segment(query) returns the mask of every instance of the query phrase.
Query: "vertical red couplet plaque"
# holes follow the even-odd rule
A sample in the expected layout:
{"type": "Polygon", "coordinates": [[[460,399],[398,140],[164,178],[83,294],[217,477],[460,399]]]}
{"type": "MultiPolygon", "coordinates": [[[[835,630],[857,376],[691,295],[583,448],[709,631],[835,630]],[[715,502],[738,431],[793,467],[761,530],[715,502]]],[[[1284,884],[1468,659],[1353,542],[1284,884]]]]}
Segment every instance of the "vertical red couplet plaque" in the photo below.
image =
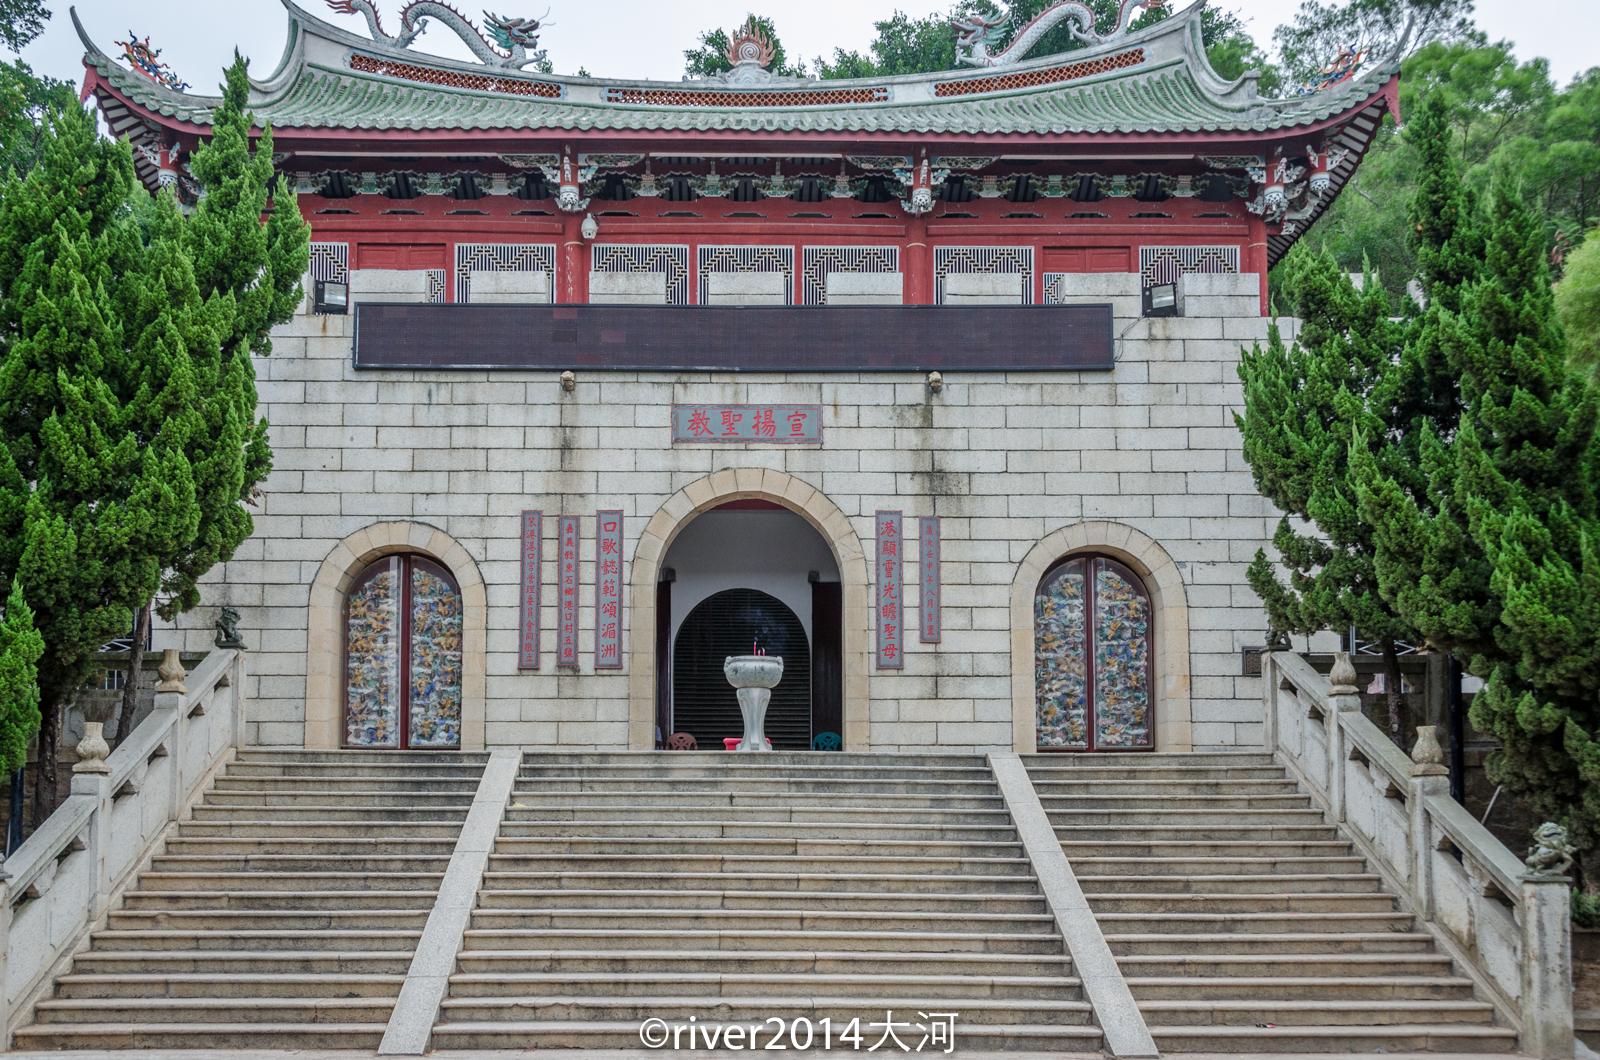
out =
{"type": "Polygon", "coordinates": [[[902,669],[904,642],[903,615],[903,517],[900,511],[878,511],[875,516],[876,558],[877,666],[881,669],[902,669]]]}
{"type": "Polygon", "coordinates": [[[521,580],[519,630],[519,670],[537,670],[540,666],[540,610],[542,546],[542,513],[538,511],[523,511],[521,526],[521,580]]]}
{"type": "Polygon", "coordinates": [[[920,616],[921,638],[922,643],[937,643],[941,640],[942,622],[942,602],[940,520],[936,515],[919,519],[920,616]]]}
{"type": "Polygon", "coordinates": [[[579,665],[578,654],[578,596],[579,574],[580,517],[562,515],[559,522],[559,614],[557,662],[559,666],[575,668],[579,665]]]}
{"type": "Polygon", "coordinates": [[[622,587],[623,511],[603,510],[597,513],[595,668],[601,670],[622,669],[622,587]]]}

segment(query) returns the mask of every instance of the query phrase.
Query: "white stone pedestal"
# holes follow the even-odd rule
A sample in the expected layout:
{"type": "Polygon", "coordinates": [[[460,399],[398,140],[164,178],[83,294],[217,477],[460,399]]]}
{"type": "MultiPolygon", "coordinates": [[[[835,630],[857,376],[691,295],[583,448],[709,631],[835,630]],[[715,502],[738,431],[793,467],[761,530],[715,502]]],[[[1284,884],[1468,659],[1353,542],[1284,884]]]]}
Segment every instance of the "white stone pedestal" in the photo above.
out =
{"type": "Polygon", "coordinates": [[[725,661],[724,674],[736,691],[744,721],[744,735],[736,750],[771,752],[772,748],[764,733],[764,721],[772,690],[780,681],[783,674],[783,661],[781,657],[757,656],[728,656],[725,661]]]}

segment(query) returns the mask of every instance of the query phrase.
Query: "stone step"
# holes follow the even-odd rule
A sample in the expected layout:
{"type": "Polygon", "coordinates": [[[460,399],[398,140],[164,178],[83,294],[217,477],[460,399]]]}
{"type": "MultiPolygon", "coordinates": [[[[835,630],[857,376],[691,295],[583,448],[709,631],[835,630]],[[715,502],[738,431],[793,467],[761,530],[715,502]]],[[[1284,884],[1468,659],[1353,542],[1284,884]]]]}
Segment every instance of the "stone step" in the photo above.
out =
{"type": "Polygon", "coordinates": [[[1065,778],[1043,779],[1035,774],[1033,781],[1035,791],[1041,798],[1124,797],[1201,797],[1241,796],[1258,799],[1286,796],[1301,796],[1297,785],[1280,773],[1274,777],[1243,779],[1233,777],[1191,778],[1148,778],[1142,774],[1136,779],[1096,777],[1081,778],[1075,775],[1065,778]]]}
{"type": "Polygon", "coordinates": [[[1324,932],[1308,931],[1288,932],[1174,933],[1106,930],[1105,936],[1112,953],[1120,958],[1123,954],[1162,954],[1200,957],[1216,954],[1271,954],[1291,951],[1306,954],[1397,952],[1401,953],[1428,952],[1432,950],[1432,936],[1422,932],[1387,931],[1369,932],[1324,932]]]}
{"type": "Polygon", "coordinates": [[[515,790],[510,806],[516,810],[578,805],[586,807],[613,806],[628,807],[637,815],[670,808],[699,810],[703,816],[729,809],[783,807],[802,817],[821,810],[854,808],[872,811],[884,818],[927,810],[984,811],[1004,812],[1006,806],[998,794],[951,795],[931,792],[917,794],[855,791],[790,793],[781,791],[724,791],[696,786],[671,789],[662,793],[637,793],[627,789],[609,791],[515,790]]]}
{"type": "Polygon", "coordinates": [[[928,891],[870,892],[730,889],[725,887],[700,889],[659,889],[535,888],[483,890],[478,899],[479,913],[494,910],[530,908],[555,909],[586,908],[594,909],[633,908],[704,909],[768,909],[781,908],[815,910],[853,909],[890,911],[912,909],[927,913],[939,912],[1046,913],[1048,909],[1043,896],[986,892],[948,894],[928,891]]]}
{"type": "MultiPolygon", "coordinates": [[[[889,1010],[914,1016],[927,1002],[911,991],[868,996],[832,995],[819,991],[804,991],[797,994],[744,996],[722,995],[602,996],[448,997],[442,1004],[441,1019],[445,1024],[499,1021],[534,1022],[566,1021],[587,1022],[643,1021],[654,1017],[668,1021],[757,1022],[775,1017],[828,1019],[838,1026],[854,1019],[882,1021],[889,1010]]],[[[959,1013],[958,1038],[961,1027],[1016,1023],[1083,1025],[1089,1021],[1089,1004],[1080,1000],[1033,998],[998,998],[984,996],[941,998],[942,1004],[959,1013]]]]}
{"type": "Polygon", "coordinates": [[[220,997],[147,997],[131,998],[50,999],[39,1002],[35,1009],[35,1022],[44,1025],[64,1023],[193,1023],[217,1022],[232,1024],[271,1023],[387,1023],[395,1005],[393,997],[220,997]]]}
{"type": "Polygon", "coordinates": [[[319,974],[246,972],[242,970],[229,973],[171,973],[144,969],[115,974],[72,973],[57,980],[56,997],[71,999],[120,998],[242,998],[263,997],[306,998],[383,997],[393,1001],[405,979],[404,974],[356,974],[348,972],[319,974]]]}
{"type": "Polygon", "coordinates": [[[725,950],[782,949],[810,950],[821,948],[845,950],[880,950],[884,948],[933,953],[950,952],[1061,953],[1064,940],[1057,934],[1033,931],[1011,934],[932,930],[810,930],[760,929],[724,931],[694,930],[675,931],[669,928],[589,928],[507,929],[483,929],[472,927],[465,932],[466,949],[547,949],[565,947],[619,950],[712,947],[725,950]]]}
{"type": "Polygon", "coordinates": [[[1349,1026],[1491,1024],[1494,1016],[1493,1005],[1475,1000],[1438,1000],[1422,999],[1399,1001],[1391,999],[1338,1000],[1317,997],[1297,1000],[1142,1000],[1139,1006],[1149,1025],[1161,1027],[1276,1024],[1280,1026],[1349,1026]]]}
{"type": "Polygon", "coordinates": [[[659,839],[639,837],[574,836],[541,837],[501,835],[495,846],[496,856],[515,857],[559,854],[571,857],[594,854],[614,856],[659,854],[665,845],[678,856],[724,856],[729,855],[800,858],[853,856],[883,858],[921,857],[1025,859],[1021,843],[943,841],[920,833],[914,826],[902,831],[903,839],[796,838],[774,837],[725,837],[679,838],[666,845],[659,839]]]}
{"type": "Polygon", "coordinates": [[[1289,929],[1304,933],[1348,934],[1370,934],[1383,932],[1408,933],[1414,928],[1417,919],[1409,912],[1240,912],[1183,910],[1155,913],[1106,912],[1096,909],[1095,916],[1106,935],[1140,933],[1173,935],[1252,934],[1280,934],[1289,929]]]}
{"type": "Polygon", "coordinates": [[[1242,913],[1314,916],[1326,913],[1390,913],[1396,909],[1392,895],[1379,891],[1366,893],[1314,892],[1287,894],[1246,893],[1242,894],[1196,894],[1130,893],[1125,891],[1097,892],[1085,894],[1098,918],[1102,914],[1140,914],[1158,923],[1170,914],[1183,915],[1193,913],[1242,913]]]}
{"type": "Polygon", "coordinates": [[[1196,751],[1192,752],[1124,753],[1085,754],[1081,753],[1047,753],[1025,754],[1020,756],[1030,775],[1041,769],[1105,768],[1113,761],[1118,769],[1129,771],[1157,768],[1184,767],[1225,770],[1236,768],[1282,768],[1270,753],[1243,751],[1196,751]]]}
{"type": "Polygon", "coordinates": [[[916,778],[897,779],[797,778],[782,775],[722,776],[701,774],[680,776],[614,778],[608,775],[560,778],[521,778],[514,787],[517,796],[558,795],[562,796],[624,794],[636,796],[642,803],[671,800],[686,788],[695,793],[736,797],[746,795],[780,798],[846,797],[854,798],[931,796],[946,799],[995,797],[995,787],[991,778],[964,780],[916,778]]]}
{"type": "Polygon", "coordinates": [[[1223,770],[1204,765],[1177,765],[1149,764],[1132,770],[1124,763],[1106,765],[1095,762],[1073,767],[1054,767],[1029,763],[1028,772],[1035,785],[1063,782],[1098,780],[1124,781],[1135,775],[1142,780],[1158,781],[1169,780],[1203,783],[1232,779],[1245,781],[1258,780],[1285,781],[1285,773],[1281,766],[1230,766],[1223,770]]]}
{"type": "Polygon", "coordinates": [[[408,829],[411,821],[430,824],[445,820],[459,822],[465,818],[468,806],[413,806],[392,799],[388,804],[372,806],[349,805],[341,801],[330,801],[319,804],[271,805],[259,802],[219,805],[203,802],[194,808],[192,820],[198,822],[230,822],[270,818],[282,822],[304,821],[320,823],[343,822],[347,828],[366,830],[382,829],[403,832],[408,829]]]}
{"type": "Polygon", "coordinates": [[[125,976],[139,974],[159,976],[193,974],[225,976],[239,974],[263,973],[329,976],[405,976],[411,959],[409,950],[363,950],[352,947],[346,950],[319,951],[258,949],[248,950],[151,950],[147,949],[95,950],[80,954],[73,961],[73,973],[125,976]]]}
{"type": "Polygon", "coordinates": [[[470,780],[476,782],[482,771],[481,766],[466,767],[444,763],[439,764],[409,763],[397,765],[370,758],[333,762],[273,762],[248,757],[237,760],[227,765],[220,779],[255,778],[270,781],[320,779],[354,780],[362,778],[411,784],[432,780],[470,780]]]}
{"type": "Polygon", "coordinates": [[[656,762],[604,767],[548,765],[524,765],[518,773],[518,782],[605,779],[620,781],[673,779],[700,781],[744,778],[761,780],[772,778],[845,782],[943,781],[993,784],[993,776],[987,765],[831,765],[826,763],[795,765],[767,765],[764,761],[748,762],[741,759],[727,759],[714,766],[705,763],[685,765],[673,758],[656,762]]]}
{"type": "Polygon", "coordinates": [[[375,835],[394,835],[423,840],[447,840],[453,845],[462,828],[462,819],[441,819],[408,821],[389,819],[368,819],[360,821],[274,820],[259,820],[231,816],[219,819],[183,821],[178,827],[177,835],[184,838],[203,838],[207,837],[274,840],[287,838],[332,839],[350,835],[354,831],[375,835]]]}
{"type": "MultiPolygon", "coordinates": [[[[199,909],[260,910],[349,909],[352,903],[351,890],[145,890],[129,890],[122,905],[125,910],[195,910],[199,909]]],[[[437,897],[432,889],[385,890],[360,889],[358,893],[364,907],[430,911],[437,897]]]]}
{"type": "Polygon", "coordinates": [[[1228,1056],[1252,1054],[1449,1053],[1485,1053],[1506,1056],[1516,1053],[1517,1035],[1506,1027],[1462,1025],[1398,1025],[1366,1026],[1334,1024],[1266,1027],[1242,1026],[1150,1026],[1152,1034],[1163,1053],[1189,1052],[1228,1056]]]}
{"type": "Polygon", "coordinates": [[[156,872],[179,873],[229,872],[288,873],[320,872],[365,873],[376,875],[434,872],[442,874],[449,862],[449,854],[422,855],[418,854],[305,854],[248,853],[244,854],[161,854],[151,858],[151,867],[156,872]]]}
{"type": "Polygon", "coordinates": [[[1145,977],[1126,975],[1129,988],[1137,1000],[1252,1000],[1268,1002],[1314,999],[1359,1001],[1470,1000],[1475,996],[1472,980],[1453,976],[1417,976],[1394,973],[1378,976],[1336,976],[1308,975],[1212,977],[1193,976],[1145,977]]]}
{"type": "Polygon", "coordinates": [[[731,755],[719,748],[695,752],[613,751],[558,752],[550,751],[526,751],[521,765],[524,771],[545,766],[636,767],[641,765],[709,772],[733,768],[751,768],[769,770],[817,765],[835,768],[850,766],[865,769],[948,766],[953,767],[984,768],[987,761],[980,755],[938,752],[911,752],[907,753],[780,751],[759,755],[731,755]]]}
{"type": "Polygon", "coordinates": [[[1449,956],[1432,951],[1405,953],[1390,952],[1306,953],[1287,948],[1285,952],[1254,954],[1124,954],[1117,957],[1119,966],[1128,978],[1166,978],[1177,979],[1217,977],[1250,978],[1277,978],[1304,975],[1326,979],[1370,977],[1379,974],[1418,977],[1449,976],[1454,970],[1449,956]]]}
{"type": "Polygon", "coordinates": [[[603,871],[715,872],[744,875],[751,873],[830,873],[847,874],[869,869],[892,874],[928,875],[955,874],[971,877],[1010,876],[1032,874],[1027,857],[875,856],[842,854],[834,857],[820,854],[788,857],[757,854],[627,853],[613,855],[548,853],[541,854],[503,853],[497,851],[490,859],[491,872],[536,871],[542,868],[558,868],[566,872],[603,871]]]}
{"type": "Polygon", "coordinates": [[[1063,949],[1043,953],[1006,953],[975,951],[842,950],[813,947],[798,950],[674,948],[597,949],[570,945],[559,949],[520,949],[466,948],[459,956],[460,973],[498,977],[510,973],[599,974],[606,977],[656,973],[693,974],[829,975],[913,977],[934,974],[958,975],[964,978],[1045,977],[1066,983],[1073,968],[1063,949]]]}
{"type": "MultiPolygon", "coordinates": [[[[559,1023],[508,1021],[442,1023],[435,1028],[431,1045],[436,1050],[474,1050],[478,1051],[582,1049],[638,1050],[640,1038],[640,1021],[605,1022],[596,1020],[559,1023]]],[[[1059,1056],[1076,1056],[1100,1051],[1101,1034],[1098,1028],[1084,1024],[982,1025],[963,1026],[959,1021],[955,1034],[958,1049],[965,1055],[985,1051],[1023,1051],[1059,1056]]],[[[843,1055],[845,1050],[866,1051],[884,1037],[884,1012],[855,1026],[855,1045],[846,1045],[840,1035],[850,1032],[849,1026],[830,1028],[833,1051],[825,1055],[843,1055]]],[[[707,1041],[721,1042],[728,1026],[708,1020],[696,1022],[692,1039],[686,1026],[681,1032],[684,1050],[704,1049],[707,1041]]],[[[882,1048],[895,1049],[898,1056],[917,1049],[927,1033],[916,1029],[916,1014],[903,1009],[894,1014],[900,1038],[907,1043],[904,1051],[890,1043],[882,1048]],[[909,1017],[912,1027],[903,1026],[909,1017]]],[[[772,1041],[773,1029],[762,1023],[739,1024],[743,1043],[756,1039],[764,1045],[772,1041]]],[[[819,1020],[812,1028],[817,1049],[821,1050],[825,1031],[819,1020]]],[[[943,1045],[929,1045],[924,1051],[942,1053],[943,1045]]],[[[803,1048],[807,1038],[801,1036],[791,1048],[803,1048]]],[[[697,1051],[685,1055],[720,1055],[697,1051]]]]}
{"type": "Polygon", "coordinates": [[[496,866],[492,858],[484,880],[485,889],[516,889],[573,886],[608,889],[649,887],[659,890],[722,888],[733,890],[832,890],[844,893],[888,891],[937,894],[992,893],[1040,894],[1032,874],[987,874],[977,877],[958,873],[813,871],[743,871],[731,874],[721,870],[683,871],[679,869],[572,871],[555,864],[542,871],[507,871],[496,866]]]}
{"type": "Polygon", "coordinates": [[[1046,802],[1044,808],[1053,826],[1097,827],[1133,836],[1145,828],[1168,829],[1190,834],[1199,829],[1222,829],[1224,835],[1235,835],[1242,818],[1257,826],[1278,827],[1292,826],[1326,827],[1320,809],[1258,809],[1250,807],[1239,809],[1182,809],[1169,807],[1160,811],[1120,806],[1095,808],[1072,805],[1050,805],[1046,802]]]}
{"type": "Polygon", "coordinates": [[[375,1051],[386,1027],[382,1021],[358,1023],[213,1023],[207,1022],[183,1024],[162,1022],[136,1023],[124,1022],[35,1024],[17,1030],[12,1047],[17,1051],[153,1050],[201,1050],[208,1053],[224,1049],[375,1051]]]}
{"type": "Polygon", "coordinates": [[[1320,823],[1300,825],[1259,825],[1236,819],[1233,824],[1205,825],[1189,824],[1186,817],[1184,823],[1170,823],[1159,821],[1130,821],[1120,825],[1067,824],[1053,819],[1053,826],[1058,838],[1065,842],[1088,844],[1099,842],[1233,842],[1256,843],[1283,842],[1326,842],[1345,841],[1333,826],[1320,823]]]}
{"type": "Polygon", "coordinates": [[[1070,859],[1084,856],[1121,857],[1191,858],[1196,857],[1220,858],[1250,856],[1277,858],[1288,857],[1354,857],[1350,842],[1334,840],[1311,842],[1281,841],[1239,841],[1201,840],[1151,841],[1140,839],[1130,839],[1125,841],[1062,842],[1063,849],[1070,859]]]}
{"type": "Polygon", "coordinates": [[[206,793],[203,804],[212,809],[241,808],[247,806],[254,808],[305,808],[322,804],[337,805],[350,809],[368,807],[387,813],[399,802],[408,810],[421,809],[444,812],[470,809],[473,791],[457,792],[410,791],[363,788],[358,790],[328,790],[319,788],[286,786],[251,789],[215,790],[206,793]]]}
{"type": "Polygon", "coordinates": [[[163,852],[165,856],[219,856],[297,855],[324,858],[351,855],[400,857],[405,856],[450,857],[457,840],[452,837],[436,837],[348,835],[341,837],[296,837],[284,835],[269,837],[224,837],[188,835],[181,832],[175,837],[167,840],[163,852]]]}
{"type": "MultiPolygon", "coordinates": [[[[824,822],[805,820],[747,821],[625,820],[583,820],[539,821],[520,818],[503,822],[500,838],[629,838],[678,841],[688,839],[727,838],[756,839],[903,839],[910,831],[904,822],[875,820],[824,822]]],[[[1013,843],[1016,839],[1015,829],[1001,820],[993,824],[932,824],[918,820],[914,835],[932,842],[1013,843]]]]}
{"type": "Polygon", "coordinates": [[[1351,873],[1270,873],[1250,875],[1217,874],[1192,876],[1125,874],[1103,874],[1080,878],[1081,885],[1098,893],[1118,893],[1134,895],[1145,893],[1230,894],[1371,893],[1382,889],[1382,878],[1370,872],[1351,873]]]}
{"type": "Polygon", "coordinates": [[[108,917],[108,927],[115,930],[136,931],[159,929],[167,930],[230,929],[266,931],[330,929],[344,931],[390,928],[415,930],[419,934],[430,912],[427,908],[398,909],[386,903],[374,903],[365,908],[275,909],[233,909],[223,908],[167,910],[147,909],[125,909],[112,912],[108,917]]]}
{"type": "Polygon", "coordinates": [[[949,998],[1015,998],[1050,999],[1077,998],[1078,979],[1064,976],[1026,976],[907,974],[875,975],[858,973],[690,972],[679,970],[663,972],[581,972],[457,973],[450,978],[451,999],[474,997],[589,996],[769,997],[805,996],[944,999],[949,998]]]}
{"type": "Polygon", "coordinates": [[[332,775],[280,776],[239,775],[230,772],[216,778],[208,795],[261,792],[282,793],[286,791],[292,793],[311,792],[333,796],[346,792],[397,795],[409,798],[415,795],[473,794],[480,782],[476,776],[458,774],[444,777],[433,777],[344,775],[344,770],[332,775]]]}
{"type": "Polygon", "coordinates": [[[1134,792],[1115,794],[1061,794],[1039,793],[1041,804],[1048,814],[1070,813],[1075,816],[1105,809],[1141,813],[1159,820],[1170,814],[1179,814],[1189,811],[1205,814],[1221,810],[1247,811],[1251,814],[1310,810],[1313,805],[1310,796],[1291,791],[1285,794],[1191,794],[1175,788],[1179,793],[1167,794],[1134,792]]]}
{"type": "MultiPolygon", "coordinates": [[[[906,828],[907,816],[886,813],[876,805],[827,805],[784,802],[736,807],[717,807],[714,817],[705,809],[680,805],[627,805],[625,801],[602,805],[558,799],[541,799],[541,806],[514,797],[506,812],[505,829],[590,821],[612,821],[629,825],[635,821],[670,821],[700,825],[714,821],[719,826],[743,826],[784,820],[804,826],[851,825],[876,826],[880,828],[906,828]]],[[[921,809],[913,819],[923,828],[1011,828],[1011,816],[1003,806],[985,810],[963,809],[921,809]]]]}
{"type": "Polygon", "coordinates": [[[214,893],[262,890],[302,891],[311,890],[342,890],[354,893],[403,889],[435,892],[443,878],[443,872],[391,872],[377,873],[360,871],[338,872],[287,872],[266,867],[255,871],[226,872],[220,871],[152,871],[141,874],[138,883],[139,889],[148,891],[183,890],[206,890],[214,893]]]}
{"type": "MultiPolygon", "coordinates": [[[[796,908],[793,904],[778,908],[594,908],[550,909],[537,907],[480,909],[471,917],[474,930],[526,931],[580,929],[603,923],[608,930],[632,927],[665,932],[733,932],[745,928],[758,931],[848,932],[864,925],[882,933],[925,930],[930,920],[924,910],[839,910],[796,908]]],[[[1017,913],[981,912],[946,919],[939,926],[946,933],[1007,934],[1049,933],[1055,931],[1054,917],[1047,913],[1017,913]]]]}
{"type": "Polygon", "coordinates": [[[1079,854],[1071,860],[1081,882],[1086,882],[1098,876],[1131,874],[1188,876],[1211,875],[1256,875],[1277,873],[1296,874],[1316,873],[1351,874],[1365,872],[1365,860],[1356,856],[1275,857],[1271,856],[1195,857],[1114,857],[1086,856],[1079,854]]]}
{"type": "Polygon", "coordinates": [[[160,949],[173,950],[264,950],[278,952],[286,949],[312,951],[388,950],[409,953],[414,951],[421,930],[385,929],[340,930],[326,929],[304,930],[119,930],[105,929],[91,934],[91,946],[103,951],[160,949]]]}
{"type": "Polygon", "coordinates": [[[489,757],[488,752],[434,751],[371,749],[312,750],[296,748],[253,746],[240,749],[236,762],[260,764],[296,763],[382,766],[402,770],[417,765],[445,765],[481,772],[489,757]]]}

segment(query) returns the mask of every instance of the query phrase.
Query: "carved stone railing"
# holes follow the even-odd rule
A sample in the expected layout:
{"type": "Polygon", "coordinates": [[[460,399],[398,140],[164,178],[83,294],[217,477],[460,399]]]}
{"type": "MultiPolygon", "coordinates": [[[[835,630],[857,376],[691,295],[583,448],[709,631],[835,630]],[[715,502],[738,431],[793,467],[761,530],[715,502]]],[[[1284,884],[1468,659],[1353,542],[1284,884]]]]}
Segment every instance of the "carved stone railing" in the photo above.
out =
{"type": "Polygon", "coordinates": [[[1422,732],[1416,754],[1409,757],[1363,714],[1349,657],[1341,655],[1327,678],[1296,653],[1277,652],[1263,659],[1266,745],[1309,787],[1331,821],[1344,827],[1371,862],[1442,945],[1469,972],[1519,1032],[1524,1053],[1551,1060],[1574,1056],[1570,921],[1570,882],[1566,877],[1531,873],[1524,863],[1450,797],[1448,778],[1432,727],[1422,732]]]}
{"type": "Polygon", "coordinates": [[[102,922],[110,903],[154,851],[169,824],[182,817],[236,747],[242,727],[243,654],[225,648],[209,654],[193,673],[185,676],[174,650],[163,662],[153,710],[109,756],[98,724],[91,724],[78,750],[80,760],[73,770],[71,794],[1,866],[7,878],[0,881],[0,1050],[9,1046],[12,1033],[97,923],[102,922]]]}

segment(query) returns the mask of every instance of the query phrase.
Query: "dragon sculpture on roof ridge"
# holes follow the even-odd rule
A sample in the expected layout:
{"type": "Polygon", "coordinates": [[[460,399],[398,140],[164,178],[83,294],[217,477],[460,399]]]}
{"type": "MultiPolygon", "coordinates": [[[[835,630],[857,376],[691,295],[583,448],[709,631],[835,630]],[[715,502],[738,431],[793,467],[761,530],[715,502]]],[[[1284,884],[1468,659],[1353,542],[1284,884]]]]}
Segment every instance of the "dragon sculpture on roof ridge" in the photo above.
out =
{"type": "Polygon", "coordinates": [[[1021,61],[1051,29],[1066,19],[1068,32],[1080,42],[1089,45],[1109,43],[1127,34],[1138,10],[1155,11],[1165,8],[1169,0],[1121,0],[1115,25],[1104,35],[1096,31],[1096,13],[1084,0],[1063,0],[1041,13],[1021,28],[1005,48],[999,48],[999,39],[1008,19],[1001,17],[990,19],[975,13],[956,18],[951,22],[957,32],[957,63],[985,67],[1010,65],[1021,61]]]}
{"type": "Polygon", "coordinates": [[[506,18],[484,11],[486,33],[451,5],[435,0],[413,0],[400,10],[400,33],[391,35],[382,28],[381,17],[372,0],[325,0],[330,9],[340,14],[360,14],[365,17],[373,40],[400,49],[409,49],[427,27],[429,19],[437,19],[458,36],[482,63],[509,69],[519,69],[538,60],[538,42],[542,19],[506,18]]]}

